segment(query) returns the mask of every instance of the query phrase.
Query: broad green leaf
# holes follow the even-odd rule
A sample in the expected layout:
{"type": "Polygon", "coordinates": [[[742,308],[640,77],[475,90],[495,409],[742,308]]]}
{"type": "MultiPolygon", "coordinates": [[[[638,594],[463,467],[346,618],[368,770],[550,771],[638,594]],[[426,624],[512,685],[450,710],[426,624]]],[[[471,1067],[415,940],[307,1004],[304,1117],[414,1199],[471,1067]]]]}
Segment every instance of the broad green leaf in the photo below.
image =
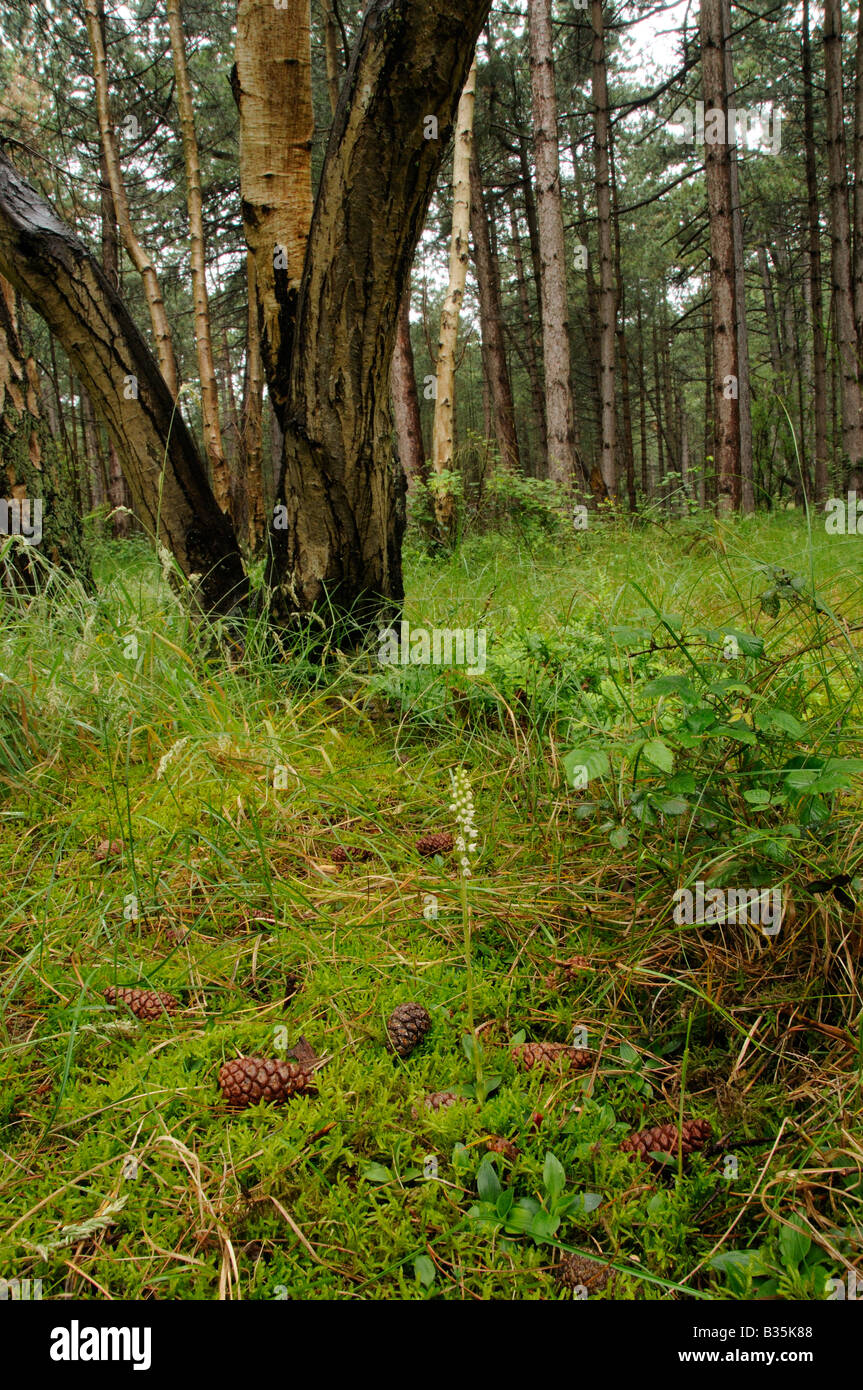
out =
{"type": "Polygon", "coordinates": [[[433,1284],[436,1276],[436,1270],[433,1262],[429,1256],[425,1255],[418,1255],[414,1260],[413,1264],[415,1275],[423,1286],[427,1288],[433,1284]]]}
{"type": "Polygon", "coordinates": [[[673,770],[673,753],[666,743],[659,739],[653,739],[643,745],[643,755],[651,764],[667,774],[671,774],[673,770]]]}
{"type": "Polygon", "coordinates": [[[624,1041],[619,1044],[619,1055],[623,1061],[630,1064],[639,1062],[639,1055],[637,1051],[630,1046],[627,1042],[624,1041]]]}
{"type": "Polygon", "coordinates": [[[486,1155],[483,1159],[478,1169],[476,1178],[478,1194],[483,1201],[495,1203],[503,1189],[499,1178],[490,1156],[486,1155]]]}
{"type": "Polygon", "coordinates": [[[601,1194],[586,1192],[581,1194],[583,1208],[586,1213],[590,1213],[598,1208],[602,1201],[601,1194]]]}
{"type": "Polygon", "coordinates": [[[811,1247],[812,1241],[810,1235],[797,1224],[787,1224],[782,1226],[779,1235],[779,1246],[783,1263],[788,1269],[795,1270],[803,1260],[811,1247]]]}
{"type": "Polygon", "coordinates": [[[550,1151],[546,1151],[543,1172],[543,1181],[545,1189],[553,1199],[557,1197],[562,1193],[565,1184],[565,1171],[558,1159],[550,1151]]]}
{"type": "Polygon", "coordinates": [[[391,1170],[385,1166],[375,1163],[371,1163],[362,1171],[362,1177],[369,1182],[382,1183],[391,1181],[393,1177],[391,1170]]]}
{"type": "Polygon", "coordinates": [[[610,842],[615,848],[620,849],[625,848],[629,840],[629,834],[625,827],[619,826],[613,829],[608,837],[610,842]]]}

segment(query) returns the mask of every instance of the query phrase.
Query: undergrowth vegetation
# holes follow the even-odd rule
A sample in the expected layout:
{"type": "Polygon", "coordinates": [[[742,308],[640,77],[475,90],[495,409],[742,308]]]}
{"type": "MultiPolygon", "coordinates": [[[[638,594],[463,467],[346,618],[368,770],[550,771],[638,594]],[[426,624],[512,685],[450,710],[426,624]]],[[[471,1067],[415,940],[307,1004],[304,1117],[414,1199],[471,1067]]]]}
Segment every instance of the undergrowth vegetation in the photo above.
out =
{"type": "Polygon", "coordinates": [[[465,540],[450,556],[408,553],[406,618],[414,627],[487,630],[485,670],[379,664],[377,641],[319,662],[300,640],[272,644],[262,619],[230,631],[196,624],[148,551],[129,543],[99,551],[95,595],[55,572],[35,598],[4,591],[0,605],[0,858],[7,887],[0,910],[1,1274],[43,1280],[44,1297],[215,1298],[570,1298],[555,1272],[562,1250],[591,1257],[610,1275],[590,1298],[826,1298],[863,1259],[860,769],[863,765],[859,540],[812,532],[792,513],[722,525],[702,515],[644,527],[607,519],[566,537],[538,524],[465,540]],[[304,1037],[320,1060],[315,1094],[230,1112],[215,1086],[221,1063],[238,1055],[283,1056],[304,1037]],[[415,843],[426,832],[454,830],[449,776],[462,767],[470,781],[480,841],[466,880],[453,853],[421,858],[415,843]],[[644,1163],[619,1148],[633,1130],[697,1119],[711,1123],[711,1144],[644,1163]],[[406,1000],[423,1004],[433,1019],[427,1038],[404,1061],[385,1049],[387,1015],[406,1000]],[[103,997],[110,985],[168,990],[182,1002],[179,1012],[145,1024],[103,997]],[[526,1040],[588,1048],[590,1064],[570,1072],[521,1067],[516,1046],[526,1040]],[[685,920],[680,897],[736,887],[751,890],[746,909],[685,920]],[[762,892],[781,903],[781,924],[769,935],[756,920],[762,892]],[[426,1096],[454,1091],[455,1103],[434,1111],[426,1096]]]}

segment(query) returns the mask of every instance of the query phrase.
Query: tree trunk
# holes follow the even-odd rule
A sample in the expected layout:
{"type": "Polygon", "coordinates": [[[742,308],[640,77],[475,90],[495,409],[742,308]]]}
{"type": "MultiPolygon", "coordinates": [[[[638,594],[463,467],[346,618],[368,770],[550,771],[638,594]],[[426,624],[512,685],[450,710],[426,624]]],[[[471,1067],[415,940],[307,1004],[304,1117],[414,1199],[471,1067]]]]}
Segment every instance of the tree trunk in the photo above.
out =
{"type": "Polygon", "coordinates": [[[833,305],[841,379],[842,435],[846,471],[856,472],[863,461],[863,424],[858,355],[858,344],[853,302],[847,172],[843,112],[843,79],[841,53],[841,15],[840,0],[825,0],[823,33],[827,102],[827,145],[831,208],[833,305]]]}
{"type": "Polygon", "coordinates": [[[238,0],[236,63],[232,80],[240,118],[240,176],[243,220],[247,245],[254,259],[260,324],[261,353],[273,406],[282,420],[287,403],[293,334],[312,213],[311,149],[314,130],[311,85],[310,0],[291,0],[290,6],[275,8],[271,0],[238,0]]]}
{"type": "Polygon", "coordinates": [[[248,295],[247,318],[247,343],[240,445],[241,470],[248,528],[247,544],[250,555],[258,556],[267,535],[267,521],[263,474],[263,394],[264,374],[261,354],[259,321],[255,277],[255,264],[251,252],[247,251],[247,273],[248,295]]]}
{"type": "MultiPolygon", "coordinates": [[[[741,512],[750,515],[755,511],[753,472],[753,457],[749,341],[746,306],[745,255],[742,212],[740,200],[739,175],[736,134],[728,131],[728,139],[735,287],[735,331],[738,358],[741,501],[741,512]]],[[[732,96],[737,97],[731,42],[731,0],[722,0],[722,10],[726,108],[730,106],[732,96]]]]}
{"type": "MultiPolygon", "coordinates": [[[[35,359],[23,348],[14,286],[0,275],[0,539],[8,534],[29,535],[33,548],[77,575],[86,582],[89,578],[89,562],[83,538],[75,472],[61,444],[53,439],[40,409],[39,381],[35,359]]],[[[38,584],[38,570],[26,560],[28,551],[23,549],[11,559],[14,570],[29,589],[38,584]]]]}
{"type": "Polygon", "coordinates": [[[332,0],[321,0],[321,8],[324,24],[324,39],[327,82],[331,111],[334,116],[338,104],[340,85],[340,71],[338,35],[337,23],[332,0]]]}
{"type": "MultiPolygon", "coordinates": [[[[710,227],[711,297],[712,304],[715,447],[717,486],[717,509],[721,515],[737,510],[740,504],[740,462],[739,375],[735,317],[735,278],[730,161],[726,129],[718,132],[724,139],[705,144],[705,169],[710,227]]],[[[701,0],[700,22],[702,53],[702,75],[705,109],[722,112],[727,125],[727,110],[723,45],[722,0],[701,0]]]]}
{"type": "Polygon", "coordinates": [[[400,542],[403,523],[400,470],[393,469],[389,379],[399,307],[461,90],[467,80],[474,44],[488,12],[489,0],[416,0],[395,7],[390,0],[372,0],[365,15],[332,129],[315,206],[298,309],[285,428],[284,462],[278,500],[284,503],[286,526],[272,529],[274,607],[291,611],[319,606],[365,625],[394,610],[402,596],[400,542]],[[425,138],[430,116],[438,122],[439,140],[425,138]]]}
{"type": "Polygon", "coordinates": [[[71,365],[89,393],[123,461],[136,513],[151,533],[174,554],[184,575],[199,574],[203,606],[215,612],[228,613],[245,598],[246,584],[233,530],[214,501],[198,451],[153,357],[124,306],[93,258],[35,190],[21,180],[4,156],[0,155],[0,269],[38,310],[67,353],[71,365]]]}
{"type": "Polygon", "coordinates": [[[410,282],[403,293],[399,308],[395,346],[391,370],[391,384],[395,428],[400,462],[405,473],[409,493],[420,483],[425,482],[427,475],[410,327],[410,282]]]}
{"type": "MultiPolygon", "coordinates": [[[[812,321],[814,440],[815,459],[814,468],[814,486],[816,503],[823,504],[829,492],[827,429],[826,351],[823,318],[821,244],[817,167],[814,127],[813,89],[809,10],[809,0],[804,0],[802,60],[804,114],[804,135],[808,220],[810,293],[812,321]]],[[[858,64],[861,59],[862,45],[858,34],[858,64]]],[[[863,258],[863,235],[859,250],[863,258]]],[[[863,199],[863,182],[858,189],[863,199]]]]}
{"type": "Polygon", "coordinates": [[[476,267],[485,376],[490,393],[495,435],[503,468],[516,471],[520,465],[512,392],[503,336],[500,282],[497,261],[493,254],[484,197],[479,160],[475,148],[470,159],[471,229],[476,267]]]}
{"type": "Polygon", "coordinates": [[[574,423],[571,379],[565,249],[559,166],[557,109],[552,50],[551,0],[528,0],[529,44],[533,107],[540,260],[540,279],[549,477],[559,483],[572,484],[575,472],[574,423]]]}
{"type": "Polygon", "coordinates": [[[191,88],[186,60],[185,41],[180,0],[166,0],[176,86],[176,95],[184,151],[190,238],[191,284],[194,309],[194,329],[199,377],[204,441],[216,500],[222,511],[229,512],[231,500],[231,480],[224,452],[220,425],[218,391],[213,354],[206,275],[206,252],[203,223],[203,206],[198,148],[191,88]]]}
{"type": "Polygon", "coordinates": [[[638,356],[639,398],[640,460],[642,497],[645,502],[650,499],[650,483],[648,469],[648,451],[645,376],[643,323],[641,299],[641,289],[639,285],[638,289],[637,310],[638,356]]]}
{"type": "MultiPolygon", "coordinates": [[[[854,150],[854,308],[858,344],[863,344],[863,5],[859,5],[855,61],[855,105],[854,150]]],[[[808,0],[806,0],[806,32],[808,40],[808,0]]]]}
{"type": "Polygon", "coordinates": [[[600,280],[599,312],[600,323],[601,472],[606,489],[612,497],[616,495],[617,486],[615,375],[615,346],[617,299],[613,262],[609,157],[610,128],[602,0],[591,0],[591,21],[593,32],[592,55],[592,97],[594,113],[595,184],[597,207],[600,280]]]}
{"type": "Polygon", "coordinates": [[[771,366],[778,383],[783,371],[775,303],[769,265],[766,248],[760,245],[757,250],[758,262],[763,294],[767,332],[770,354],[771,366]]]}
{"type": "MultiPolygon", "coordinates": [[[[441,315],[436,363],[436,399],[433,424],[432,463],[436,474],[452,470],[454,461],[455,387],[456,348],[461,307],[466,281],[469,256],[470,190],[470,171],[476,78],[476,61],[472,65],[458,104],[453,162],[453,197],[448,286],[441,315]]],[[[454,515],[454,499],[451,492],[445,490],[435,493],[435,512],[441,532],[446,536],[452,530],[454,515]]]]}
{"type": "Polygon", "coordinates": [[[515,207],[514,197],[510,193],[509,200],[510,228],[518,295],[526,346],[526,366],[531,392],[532,411],[538,435],[543,468],[534,468],[534,476],[546,476],[548,451],[545,413],[537,353],[537,345],[524,270],[524,264],[515,207]]]}
{"type": "Polygon", "coordinates": [[[102,152],[120,234],[132,261],[142,278],[160,369],[172,397],[176,398],[179,387],[179,381],[170,328],[158,279],[152,260],[139,241],[132,225],[128,201],[121,173],[110,109],[105,37],[104,0],[85,0],[87,30],[93,59],[97,114],[102,152]]]}

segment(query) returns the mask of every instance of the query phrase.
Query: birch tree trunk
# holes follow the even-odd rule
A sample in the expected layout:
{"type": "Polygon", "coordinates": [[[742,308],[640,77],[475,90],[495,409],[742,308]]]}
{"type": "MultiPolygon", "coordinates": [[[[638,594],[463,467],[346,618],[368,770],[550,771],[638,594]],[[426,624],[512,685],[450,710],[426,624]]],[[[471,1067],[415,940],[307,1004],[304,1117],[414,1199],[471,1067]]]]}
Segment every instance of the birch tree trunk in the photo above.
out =
{"type": "Polygon", "coordinates": [[[137,238],[132,223],[128,201],[121,173],[114,130],[111,118],[105,42],[104,0],[85,0],[86,24],[93,60],[97,115],[105,168],[108,178],[120,235],[132,262],[141,276],[148,307],[159,366],[172,397],[176,398],[179,387],[179,381],[171,333],[159,282],[152,260],[137,238]]]}
{"type": "Polygon", "coordinates": [[[311,85],[310,0],[294,0],[285,8],[276,8],[270,0],[239,0],[237,11],[237,43],[233,90],[240,117],[240,175],[243,219],[247,245],[254,258],[262,358],[273,406],[281,420],[287,401],[293,334],[312,213],[311,151],[314,126],[311,85]]]}
{"type": "Polygon", "coordinates": [[[224,450],[220,425],[218,391],[213,354],[206,274],[206,250],[204,234],[200,166],[191,88],[186,60],[185,41],[180,0],[166,0],[176,88],[176,98],[180,121],[185,163],[189,223],[192,293],[194,312],[194,331],[199,375],[204,442],[216,501],[223,512],[229,512],[231,501],[231,481],[224,450]]]}
{"type": "MultiPolygon", "coordinates": [[[[454,418],[455,364],[460,312],[466,282],[469,254],[470,198],[470,163],[472,148],[476,77],[476,63],[474,59],[460,99],[457,113],[453,167],[453,204],[448,287],[441,314],[436,365],[436,398],[433,428],[432,465],[436,474],[452,470],[454,458],[454,418]]],[[[445,536],[452,530],[455,500],[449,491],[435,493],[435,511],[439,527],[445,536]]]]}
{"type": "Polygon", "coordinates": [[[602,0],[591,0],[591,22],[593,31],[592,54],[592,97],[594,112],[594,151],[599,253],[600,286],[599,295],[601,437],[600,465],[604,484],[610,496],[616,496],[617,486],[615,375],[615,340],[617,303],[612,242],[611,197],[609,163],[609,111],[602,0]]]}
{"type": "Polygon", "coordinates": [[[560,483],[571,484],[576,466],[574,442],[574,411],[572,398],[565,249],[560,180],[557,108],[552,50],[551,0],[528,0],[529,43],[536,171],[544,371],[548,453],[548,477],[560,483]]]}
{"type": "MultiPolygon", "coordinates": [[[[710,229],[711,295],[713,335],[713,378],[715,449],[718,512],[722,515],[738,509],[740,504],[740,465],[739,376],[735,314],[735,277],[730,160],[726,129],[720,132],[724,139],[705,144],[705,169],[710,229]]],[[[722,0],[701,0],[700,14],[702,75],[705,109],[722,112],[728,125],[723,44],[722,0]]]]}
{"type": "Polygon", "coordinates": [[[841,380],[842,440],[846,471],[856,472],[863,461],[863,424],[858,355],[858,342],[854,316],[847,172],[843,109],[843,79],[841,49],[841,0],[825,0],[823,33],[827,103],[827,144],[831,207],[833,304],[841,380]]]}

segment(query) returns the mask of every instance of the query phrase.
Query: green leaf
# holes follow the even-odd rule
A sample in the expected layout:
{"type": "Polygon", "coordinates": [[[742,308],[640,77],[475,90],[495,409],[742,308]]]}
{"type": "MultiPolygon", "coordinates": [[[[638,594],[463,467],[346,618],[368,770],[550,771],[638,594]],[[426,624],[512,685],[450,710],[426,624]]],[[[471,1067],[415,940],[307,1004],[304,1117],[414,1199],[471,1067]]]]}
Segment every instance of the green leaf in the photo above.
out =
{"type": "Polygon", "coordinates": [[[689,810],[689,803],[686,799],[679,797],[668,797],[657,800],[656,804],[659,810],[664,814],[675,816],[683,814],[689,810]]]}
{"type": "Polygon", "coordinates": [[[514,1200],[514,1194],[511,1189],[506,1189],[500,1193],[497,1199],[496,1206],[497,1213],[500,1217],[505,1218],[513,1206],[514,1200]]]}
{"type": "Polygon", "coordinates": [[[534,1213],[526,1209],[519,1204],[508,1212],[505,1224],[506,1230],[516,1234],[526,1234],[531,1228],[534,1218],[534,1213]]]}
{"type": "Polygon", "coordinates": [[[546,1240],[555,1234],[560,1224],[560,1219],[557,1215],[541,1210],[534,1215],[529,1230],[530,1235],[537,1241],[546,1240]]]}
{"type": "Polygon", "coordinates": [[[580,747],[568,751],[564,756],[563,763],[567,785],[572,787],[577,769],[583,769],[588,782],[595,778],[605,776],[610,770],[610,763],[607,755],[600,750],[584,747],[580,747]]]}
{"type": "Polygon", "coordinates": [[[664,675],[648,682],[644,687],[643,693],[648,697],[672,694],[676,695],[687,703],[693,705],[698,703],[698,697],[688,677],[680,675],[664,675]]]}
{"type": "Polygon", "coordinates": [[[637,1051],[630,1046],[627,1042],[624,1041],[619,1044],[619,1055],[624,1062],[631,1064],[633,1063],[638,1064],[640,1059],[637,1051]]]}
{"type": "Polygon", "coordinates": [[[518,1046],[524,1043],[526,1039],[526,1033],[525,1029],[520,1029],[517,1033],[513,1035],[510,1041],[510,1047],[518,1046]]]}
{"type": "Polygon", "coordinates": [[[757,806],[767,806],[770,802],[770,794],[765,788],[753,788],[743,792],[743,797],[749,804],[757,806]]]}
{"type": "Polygon", "coordinates": [[[455,1144],[452,1154],[451,1160],[453,1168],[457,1173],[463,1173],[469,1168],[471,1161],[471,1155],[469,1149],[461,1142],[455,1144]]]}
{"type": "Polygon", "coordinates": [[[393,1175],[390,1169],[380,1164],[374,1163],[370,1163],[363,1171],[361,1176],[368,1182],[383,1183],[392,1181],[393,1175]]]}
{"type": "Polygon", "coordinates": [[[436,1275],[436,1270],[433,1262],[429,1256],[425,1255],[419,1255],[414,1259],[413,1266],[415,1275],[419,1281],[424,1287],[429,1288],[434,1282],[436,1275]]]}
{"type": "Polygon", "coordinates": [[[477,1190],[481,1200],[495,1203],[503,1188],[490,1156],[486,1155],[479,1166],[476,1177],[477,1190]]]}
{"type": "Polygon", "coordinates": [[[673,770],[673,753],[666,743],[659,739],[655,739],[643,744],[643,755],[651,764],[667,774],[671,774],[673,770]]]}
{"type": "Polygon", "coordinates": [[[616,826],[610,833],[608,838],[611,844],[618,849],[624,849],[628,843],[629,839],[629,834],[625,827],[621,826],[616,826]]]}
{"type": "Polygon", "coordinates": [[[795,1223],[783,1225],[779,1234],[779,1246],[783,1263],[789,1270],[796,1270],[810,1249],[812,1242],[810,1235],[799,1225],[795,1223]]]}
{"type": "Polygon", "coordinates": [[[797,718],[789,712],[772,707],[766,707],[758,710],[755,714],[755,723],[756,727],[766,732],[784,732],[796,739],[801,739],[805,733],[805,728],[797,718]]]}
{"type": "Polygon", "coordinates": [[[543,1170],[543,1181],[545,1189],[553,1199],[562,1193],[566,1181],[564,1168],[556,1157],[551,1152],[547,1150],[543,1170]]]}
{"type": "Polygon", "coordinates": [[[586,1192],[581,1194],[583,1209],[587,1214],[595,1210],[600,1206],[602,1199],[601,1194],[586,1192]]]}

